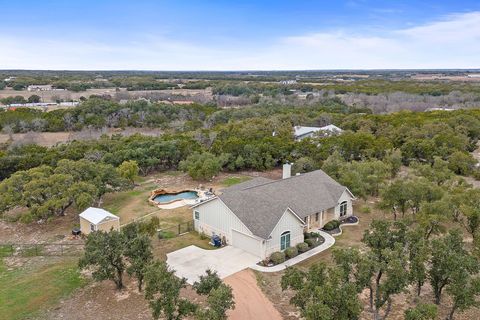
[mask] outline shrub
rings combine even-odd
[[[311,239],[306,239],[305,242],[310,248],[312,248],[316,246],[317,245],[317,241],[314,240],[316,239],[313,239],[309,238]]]
[[[271,254],[270,259],[275,265],[282,263],[285,261],[285,253],[283,252],[275,252]]]
[[[371,208],[368,206],[363,206],[362,208],[361,206],[361,211],[362,213],[367,214],[371,213]]]
[[[299,253],[301,253],[305,252],[309,249],[309,245],[305,242],[301,242],[303,243],[299,243],[296,245],[296,249],[297,248]]]
[[[173,238],[175,237],[175,233],[171,231],[163,231],[163,230],[158,232],[158,238],[161,239],[168,239]]]
[[[320,236],[320,234],[316,232],[310,232],[310,238],[319,238]]]
[[[286,257],[291,258],[292,258],[298,255],[298,249],[295,247],[290,247],[286,249],[285,252]]]
[[[209,238],[204,232],[200,232],[199,235],[201,240],[205,240]]]
[[[35,219],[35,217],[30,213],[26,213],[21,215],[19,221],[26,224],[33,222]]]
[[[304,239],[317,238],[321,235],[320,234],[316,232],[307,232],[305,233],[304,234]]]
[[[329,231],[333,230],[339,227],[340,226],[340,222],[337,220],[334,220],[330,221],[324,225],[323,229]]]

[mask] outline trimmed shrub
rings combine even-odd
[[[317,241],[314,240],[316,239],[313,239],[309,238],[311,239],[306,239],[305,242],[310,248],[312,248],[316,246],[317,245]]]
[[[317,238],[321,235],[320,234],[316,232],[307,232],[305,233],[304,234],[304,239]]]
[[[270,255],[270,260],[276,265],[284,262],[285,260],[285,253],[283,252],[275,252]]]
[[[302,253],[308,251],[309,247],[309,245],[305,242],[301,242],[303,243],[299,243],[296,245],[296,249],[297,248],[299,253]]]
[[[340,222],[337,220],[332,220],[330,221],[324,225],[323,229],[327,231],[330,231],[335,229],[339,227],[340,226]]]
[[[298,249],[295,247],[290,247],[286,249],[285,252],[286,257],[291,258],[292,258],[298,255]]]

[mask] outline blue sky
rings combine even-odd
[[[2,15],[0,22],[0,68],[49,69],[73,69],[202,70],[380,69],[385,68],[480,68],[480,1],[375,1],[361,0],[339,1],[220,1],[145,1],[6,1],[0,0]]]

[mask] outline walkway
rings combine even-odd
[[[257,285],[256,277],[251,270],[246,269],[230,276],[224,279],[224,282],[232,287],[235,303],[235,309],[227,312],[228,320],[262,319],[275,320],[281,320],[282,318],[279,312],[275,308],[270,300],[265,295]]]
[[[289,266],[292,266],[313,256],[331,247],[335,243],[335,239],[327,233],[323,231],[319,230],[318,233],[325,239],[324,243],[308,251],[288,260],[283,263],[270,267],[266,267],[255,264],[249,267],[255,270],[263,272],[277,272],[285,269]]]

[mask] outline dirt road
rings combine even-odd
[[[276,310],[270,300],[266,297],[258,286],[255,276],[251,270],[247,269],[230,276],[224,279],[224,282],[228,284],[233,288],[233,292],[236,305],[235,309],[229,313],[229,320],[261,320],[265,319],[272,320],[282,320],[280,313]]]

